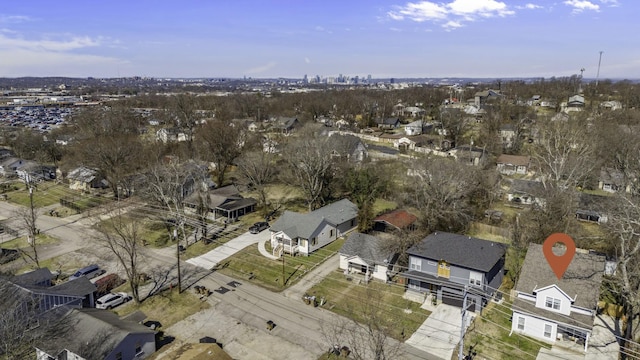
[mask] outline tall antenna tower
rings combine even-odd
[[[599,51],[599,59],[596,78],[595,85],[596,89],[598,84],[599,78],[599,74],[600,70],[601,62],[603,51]]]

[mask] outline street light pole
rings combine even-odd
[[[178,289],[178,293],[182,292],[181,291],[181,279],[180,258],[180,242],[178,238],[177,223],[174,229],[174,238],[176,241],[176,245],[177,263]]]

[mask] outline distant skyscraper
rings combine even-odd
[[[370,73],[368,76],[367,74],[367,82],[370,83],[371,83],[372,79],[372,77]]]
[[[304,84],[308,84],[308,78],[306,73],[303,78],[303,82]]]
[[[390,83],[393,84],[395,83],[395,79],[394,78],[390,78]]]

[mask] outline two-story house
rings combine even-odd
[[[541,244],[530,244],[524,261],[519,279],[516,286],[516,295],[512,305],[512,331],[552,343],[559,341],[572,341],[583,345],[586,352],[593,327],[602,278],[605,268],[605,257],[587,252],[578,249],[562,278],[558,279],[546,261]]]
[[[358,207],[346,198],[305,214],[287,211],[270,226],[271,237],[271,244],[274,255],[279,256],[284,253],[307,255],[320,248],[330,243],[356,227]]]
[[[408,250],[409,260],[409,270],[403,274],[407,279],[408,291],[423,293],[429,295],[446,304],[457,306],[462,306],[464,289],[468,290],[467,302],[471,311],[479,311],[494,294],[502,282],[504,270],[505,248],[504,244],[458,234],[442,232],[434,232]]]

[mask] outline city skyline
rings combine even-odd
[[[486,0],[422,1],[326,1],[322,2],[264,1],[253,0],[226,2],[115,1],[91,5],[73,0],[58,6],[39,0],[27,2],[10,2],[0,10],[0,77],[36,76],[200,78],[204,77],[301,78],[305,76],[364,76],[371,74],[373,78],[427,78],[431,77],[508,78],[567,76],[583,73],[585,78],[596,78],[600,53],[603,52],[599,79],[640,79],[640,48],[635,37],[625,36],[635,27],[633,15],[640,5],[627,0],[505,1]]]

